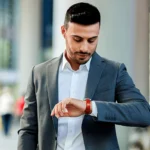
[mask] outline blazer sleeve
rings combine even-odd
[[[18,145],[18,150],[36,150],[37,146],[37,138],[38,134],[37,125],[37,106],[36,101],[35,90],[33,80],[33,72],[34,68],[33,67],[29,80],[25,97],[25,102],[23,114],[20,121],[20,125],[21,127],[19,131],[18,132],[19,136]]]
[[[143,127],[150,125],[150,107],[148,103],[137,88],[135,86],[131,78],[128,74],[126,68],[124,64],[121,64],[118,68],[118,73],[116,81],[115,98],[116,99],[118,103],[113,102],[99,101],[95,101],[97,108],[98,114],[95,120],[103,122],[107,122],[116,124],[128,126]]]

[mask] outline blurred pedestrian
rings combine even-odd
[[[9,88],[8,87],[4,87],[2,90],[2,94],[0,96],[0,114],[2,118],[2,122],[3,130],[5,135],[9,135],[9,133],[12,121],[13,114],[14,104],[14,99],[11,93]]]

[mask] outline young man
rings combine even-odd
[[[26,94],[24,112],[21,121],[21,128],[19,131],[19,135],[18,150],[34,150],[38,147],[39,150],[119,150],[118,142],[116,137],[115,124],[130,126],[134,126],[145,127],[150,125],[150,106],[140,92],[135,86],[132,80],[128,74],[125,65],[103,58],[95,52],[97,46],[101,20],[100,13],[97,8],[87,3],[78,3],[71,6],[67,11],[65,18],[64,24],[61,28],[62,34],[66,43],[66,48],[63,54],[59,57],[38,65],[33,68],[30,78]]]

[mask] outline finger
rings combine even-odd
[[[67,104],[66,103],[62,103],[62,105],[63,117],[69,117],[68,111],[67,108]]]
[[[62,103],[62,110],[64,113],[68,113],[68,111],[66,107],[66,103]]]
[[[59,103],[58,106],[58,112],[60,116],[63,116],[62,105],[62,103]]]
[[[51,116],[54,116],[55,114],[55,110],[54,109],[56,108],[53,108],[52,113],[51,111]]]
[[[59,104],[55,105],[55,115],[58,119],[60,117],[58,111],[58,105]]]
[[[71,104],[71,98],[67,98],[65,99],[66,103],[67,104]]]
[[[68,113],[64,113],[63,117],[70,117]]]

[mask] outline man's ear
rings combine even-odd
[[[64,38],[66,37],[66,29],[64,25],[62,26],[61,27],[61,32]]]

